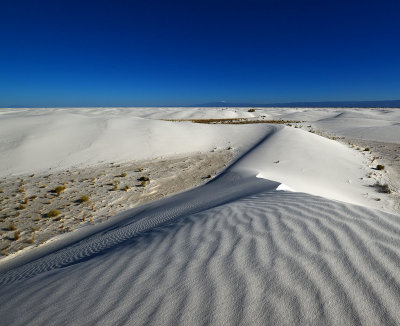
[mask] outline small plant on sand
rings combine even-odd
[[[17,208],[17,210],[22,210],[26,208],[27,207],[23,204],[20,204]]]
[[[252,108],[247,111],[249,112],[255,112],[255,109]]]
[[[391,194],[391,190],[388,184],[383,184],[377,183],[374,185],[378,190],[378,192],[383,193]]]
[[[141,181],[141,186],[144,187],[146,186],[146,181]]]
[[[10,223],[8,227],[9,230],[11,231],[16,230],[16,228],[14,224],[12,223]]]
[[[127,173],[123,172],[123,174],[122,172],[120,176],[122,177],[126,177],[127,175]]]
[[[57,193],[57,196],[60,196],[61,192],[65,190],[65,186],[57,186],[54,190],[55,193]]]
[[[14,241],[17,241],[19,239],[20,235],[20,231],[15,231],[14,234]]]
[[[149,177],[148,177],[143,176],[139,178],[138,181],[150,181]]]
[[[376,167],[377,170],[384,170],[385,166],[380,164],[379,163]]]
[[[62,213],[59,210],[55,209],[52,210],[51,210],[45,215],[48,217],[56,217]]]
[[[89,199],[90,198],[86,195],[82,195],[79,200],[80,203],[87,202]]]
[[[370,147],[369,149],[368,147],[363,150],[365,151],[370,151]]]
[[[142,172],[143,170],[143,168],[142,167],[138,167],[136,171],[137,172]]]
[[[28,204],[29,198],[27,197],[24,199],[24,203],[25,205]]]
[[[22,187],[21,187],[16,190],[20,193],[24,193],[25,191],[26,190]]]
[[[127,191],[131,188],[127,185],[125,185],[123,189],[125,191]]]

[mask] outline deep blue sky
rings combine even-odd
[[[112,0],[106,1],[66,0],[38,1],[0,0],[0,107],[15,106],[126,106],[155,105],[186,105],[218,101],[263,103],[299,101],[400,99],[400,0],[331,1],[327,0],[203,1],[130,1]]]

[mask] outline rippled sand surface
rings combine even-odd
[[[350,325],[394,325],[400,321],[400,221],[398,216],[300,193],[276,191],[277,183],[255,178],[245,179],[232,174],[227,174],[213,182],[136,213],[135,221],[124,220],[117,228],[111,228],[55,253],[1,275],[0,282],[2,321],[9,325],[78,324],[154,325],[165,324],[183,325],[194,324],[236,325],[240,324],[269,325],[321,324]],[[229,193],[220,191],[229,187]]]

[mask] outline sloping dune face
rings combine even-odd
[[[127,219],[116,226],[45,257],[5,273],[0,278],[1,286],[0,290],[2,323],[9,325],[79,324],[126,325],[206,325],[237,325],[241,324],[262,325],[306,325],[395,324],[400,321],[400,276],[398,272],[400,245],[400,219],[396,216],[301,193],[276,191],[277,183],[251,177],[244,178],[229,172],[214,182],[136,213],[134,221]]]
[[[178,151],[209,150],[216,146],[239,146],[248,149],[233,165],[207,184],[165,199],[129,210],[103,224],[80,230],[0,265],[0,324],[10,325],[400,325],[400,216],[370,208],[378,202],[362,193],[371,186],[363,177],[372,169],[363,162],[363,155],[343,145],[302,130],[274,125],[236,129],[241,126],[200,126],[184,122],[177,127],[177,122],[157,121],[164,115],[159,109],[140,110],[124,119],[119,115],[125,110],[110,109],[97,114],[95,110],[82,111],[83,116],[75,121],[73,114],[62,110],[46,114],[46,120],[57,124],[62,139],[86,139],[81,148],[71,146],[71,155],[58,154],[71,160],[64,165],[95,163],[91,158],[100,154],[105,145],[109,149],[101,159],[130,159],[125,150],[133,147],[152,156],[164,147],[165,156],[172,151],[171,144],[179,145]],[[340,118],[343,135],[350,133],[358,112],[295,110],[281,111],[266,110],[266,114],[282,114],[278,118],[315,115],[312,125],[325,124],[328,130],[337,130]],[[15,161],[30,148],[39,148],[39,143],[29,132],[20,137],[8,138],[0,144],[2,152],[10,150]],[[399,116],[395,109],[386,114],[383,110],[363,113],[362,126],[353,133],[362,137],[363,128],[373,127],[373,117]],[[388,137],[396,145],[398,124],[389,119],[377,122],[379,137],[389,125]],[[5,119],[18,119],[38,137],[46,132],[37,126],[45,120],[11,116]],[[167,118],[191,118],[201,113],[195,110],[183,112],[171,109],[164,112]],[[4,159],[8,173],[17,173],[27,165],[14,166]],[[224,116],[246,116],[250,111],[224,111]],[[63,163],[65,159],[55,158],[46,168]],[[48,148],[58,144],[46,136]],[[192,135],[181,143],[181,138],[188,134]],[[121,140],[115,147],[113,139]]]

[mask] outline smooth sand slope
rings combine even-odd
[[[306,131],[307,127],[299,128],[271,125],[243,127],[257,137],[242,146],[242,156],[219,176],[206,184],[180,194],[121,213],[113,219],[90,228],[84,228],[48,245],[0,264],[0,314],[3,325],[208,325],[395,325],[400,323],[400,216],[372,208],[383,204],[373,198],[380,196],[372,186],[375,180],[384,181],[391,177],[391,173],[374,170],[369,154]],[[333,110],[299,110],[288,109],[279,111],[282,118],[305,121],[308,114],[308,123],[313,126],[330,115],[335,123]],[[197,114],[195,109],[181,112],[171,109],[167,114],[180,119]],[[162,118],[162,109],[151,109],[152,118]],[[232,109],[228,115],[247,115],[247,110]],[[385,140],[398,145],[396,132]],[[393,125],[398,117],[397,110],[392,110]],[[380,110],[370,112],[373,117],[380,116]],[[273,109],[260,113],[273,116]],[[213,130],[227,126],[206,126]],[[146,114],[144,109],[135,114]],[[370,128],[376,119],[370,119]]]

